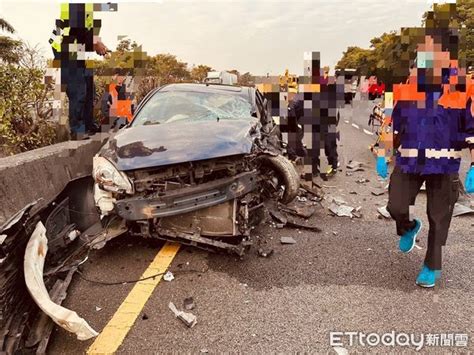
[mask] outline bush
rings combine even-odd
[[[55,143],[56,139],[56,129],[52,122],[48,121],[52,113],[52,108],[45,104],[48,100],[52,91],[52,84],[47,85],[43,83],[43,78],[44,74],[43,70],[36,68],[26,68],[10,64],[0,64],[0,142],[3,152],[7,154],[13,154],[37,148]]]

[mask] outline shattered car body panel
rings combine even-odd
[[[79,340],[86,340],[98,335],[98,333],[90,327],[88,323],[75,312],[65,308],[55,303],[51,300],[43,280],[43,272],[46,256],[48,250],[46,233],[46,229],[39,220],[27,246],[24,259],[24,270],[25,282],[30,293],[35,302],[45,314],[47,314],[55,323],[68,331],[76,334]]]
[[[66,292],[79,265],[85,261],[87,252],[92,248],[103,246],[109,240],[127,231],[120,221],[112,221],[105,230],[101,225],[94,203],[93,194],[93,181],[90,176],[73,180],[51,201],[39,200],[27,205],[0,227],[0,235],[2,239],[0,246],[0,353],[34,352],[45,353],[53,326],[51,318],[41,311],[30,296],[25,283],[25,276],[34,278],[26,283],[37,283],[33,292],[35,299],[40,294],[35,290],[46,291],[39,303],[53,308],[53,315],[65,298]],[[57,320],[68,322],[72,313],[61,311]],[[34,234],[37,246],[28,248],[31,253],[25,254],[26,247]],[[37,226],[40,221],[47,230],[38,237]],[[40,256],[44,261],[42,272],[40,267]],[[47,240],[47,249],[44,244],[45,236]],[[41,255],[32,252],[41,250]],[[45,298],[48,294],[50,301]]]
[[[102,215],[118,215],[126,221],[130,234],[182,242],[208,249],[225,249],[242,255],[253,225],[258,222],[259,211],[263,208],[263,201],[268,198],[276,198],[285,203],[291,201],[296,195],[299,184],[299,177],[294,167],[283,155],[284,150],[279,137],[279,132],[267,112],[266,102],[258,91],[252,88],[218,85],[190,84],[173,84],[161,88],[148,95],[138,109],[133,121],[119,132],[106,143],[94,160],[93,176],[96,182],[95,198]],[[242,237],[237,242],[226,237]]]

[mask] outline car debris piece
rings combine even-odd
[[[345,205],[347,202],[342,199],[343,198],[337,197],[332,197],[332,202],[335,203],[335,204],[340,206],[341,205]]]
[[[175,303],[169,302],[168,308],[174,313],[174,315],[184,323],[190,328],[194,327],[197,322],[197,317],[193,314],[191,313],[178,310],[174,304]]]
[[[183,302],[184,308],[187,310],[191,310],[195,308],[195,305],[193,297],[187,297],[189,298],[185,298]]]
[[[467,206],[463,205],[459,203],[455,203],[453,211],[453,217],[457,217],[462,215],[474,213],[474,209],[471,208]]]
[[[342,347],[335,347],[333,348],[337,355],[349,355],[349,351],[346,348]]]
[[[387,207],[386,205],[378,208],[377,209],[377,210],[381,216],[382,216],[387,219],[391,219],[391,216],[387,209]]]
[[[58,325],[68,331],[76,334],[78,340],[87,340],[99,335],[83,318],[79,317],[76,312],[72,311],[54,303],[51,299],[45,286],[43,279],[43,269],[48,248],[47,244],[46,229],[41,221],[39,221],[27,245],[24,260],[24,272],[25,282],[29,292],[33,299],[40,309],[50,317]]]
[[[175,277],[174,276],[172,272],[170,271],[168,271],[164,274],[163,279],[164,280],[170,282],[174,280]]]
[[[362,162],[354,161],[351,160],[346,166],[347,169],[350,169],[351,172],[362,171],[364,171],[363,164]]]
[[[281,244],[296,244],[296,240],[291,237],[281,237],[280,240]]]
[[[282,211],[307,219],[311,217],[316,211],[315,207],[307,203],[304,203],[296,202],[289,205],[281,205],[280,208]]]
[[[288,220],[288,219],[283,213],[279,211],[275,208],[270,208],[269,211],[270,215],[277,221],[285,225],[287,224]]]
[[[366,184],[364,183],[370,182],[370,180],[365,178],[360,178],[362,179],[358,179],[357,178],[356,183],[362,184]]]
[[[353,216],[352,212],[354,209],[353,207],[345,205],[338,205],[334,203],[329,207],[330,212],[331,212],[335,215],[341,217],[348,217],[352,218]]]
[[[377,196],[379,196],[385,194],[386,190],[385,188],[375,188],[377,189],[372,189],[371,191],[372,195]]]
[[[266,258],[272,256],[274,252],[274,250],[273,249],[261,248],[263,247],[259,248],[257,252],[260,257]]]

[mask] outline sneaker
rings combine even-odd
[[[409,253],[414,247],[416,242],[416,238],[419,233],[421,229],[422,225],[421,221],[417,219],[415,219],[415,227],[411,230],[402,235],[400,239],[399,246],[400,251],[404,253]]]
[[[423,265],[422,269],[419,274],[416,280],[416,284],[421,287],[427,288],[431,288],[435,286],[436,280],[440,278],[441,274],[441,270],[433,270],[428,267],[429,266]]]
[[[332,168],[331,166],[327,171],[325,175],[326,175],[327,178],[334,177],[332,176],[336,175],[337,171],[337,169]]]

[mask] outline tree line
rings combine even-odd
[[[386,83],[388,91],[393,84],[404,82],[408,75],[409,67],[414,58],[415,40],[417,34],[416,30],[408,28],[402,28],[400,32],[392,31],[370,39],[369,49],[356,46],[349,46],[337,64],[336,68],[347,68],[358,69],[360,74],[367,76],[374,75]],[[474,65],[474,0],[457,0],[456,4],[434,4],[431,11],[426,11],[422,17],[421,24],[439,27],[459,28],[460,38],[460,57],[465,58],[467,67]]]

